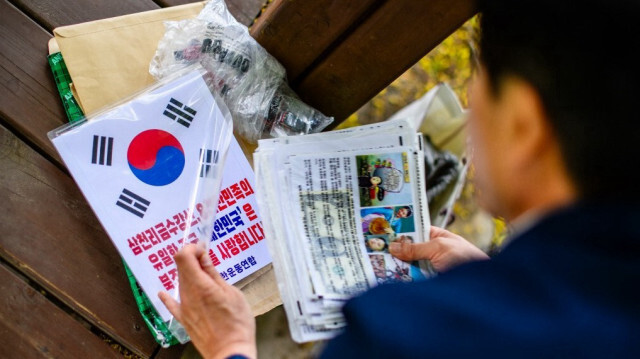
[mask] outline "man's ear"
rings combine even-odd
[[[508,77],[502,81],[499,101],[502,115],[506,118],[501,124],[505,126],[504,132],[509,150],[508,158],[510,159],[513,170],[520,170],[533,165],[545,156],[554,140],[549,121],[541,99],[535,88],[527,82],[517,77]]]
[[[576,197],[575,187],[569,176],[561,151],[560,145],[540,96],[536,89],[527,82],[519,78],[513,77],[502,80],[500,91],[495,103],[503,132],[500,136],[504,151],[502,170],[508,177],[508,181],[501,182],[502,185],[508,184],[511,191],[511,219],[533,208],[549,208],[568,203]]]

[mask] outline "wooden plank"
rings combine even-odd
[[[239,22],[247,26],[251,25],[254,19],[260,11],[266,0],[225,0],[225,1],[230,12]],[[181,5],[196,2],[198,0],[156,0],[156,3],[163,7]]]
[[[148,331],[138,311],[125,275],[121,259],[72,179],[46,159],[37,153],[3,127],[0,128],[0,210],[5,216],[0,223],[0,255],[87,320],[137,354],[147,357],[153,353],[157,345]]]
[[[329,49],[360,23],[370,8],[380,1],[376,0],[352,0],[348,1],[318,0],[313,1],[301,0],[275,0],[256,21],[251,30],[251,35],[271,54],[279,60],[287,70],[288,78],[290,83],[296,83],[300,75]]]
[[[0,98],[0,115],[7,125],[23,135],[37,147],[61,162],[53,146],[47,137],[46,133],[64,123],[66,117],[47,61],[47,42],[51,36],[34,22],[13,6],[6,1],[2,0],[0,4],[0,91],[4,94]]]
[[[302,99],[325,114],[336,118],[335,125],[339,123],[389,84],[477,12],[473,0],[434,0],[426,1],[404,0],[387,0],[346,39],[331,51],[325,59],[294,87]]]
[[[118,1],[100,0],[79,1],[75,0],[58,0],[54,1],[46,0],[11,0],[14,4],[51,32],[55,27],[74,24],[128,14],[160,8],[151,0],[122,0]]]
[[[188,357],[186,350],[195,351],[192,345],[184,344],[186,345],[178,344],[168,348],[159,350],[157,354],[152,359],[158,359],[185,358],[199,358],[199,356],[192,355]]]
[[[86,272],[87,276],[107,276],[106,284],[117,288],[113,294],[101,293],[106,290],[97,291],[98,295],[114,298],[92,302],[92,285],[85,287],[73,279],[74,273],[65,274],[63,269],[68,257],[31,266],[19,256],[21,252],[30,252],[27,247],[19,247],[17,252],[8,252],[4,245],[5,241],[19,241],[4,232],[0,245],[0,251],[18,265],[25,266],[36,280],[44,281],[47,288],[56,288],[57,294],[63,296],[63,301],[82,307],[82,312],[92,322],[139,354],[149,356],[157,347],[137,310],[118,255],[83,199],[75,189],[76,194],[68,198],[62,193],[31,197],[24,193],[26,203],[38,206],[35,199],[57,196],[59,201],[66,207],[61,216],[70,216],[69,219],[58,220],[51,218],[46,214],[40,213],[44,218],[34,231],[47,231],[47,226],[68,223],[73,227],[86,226],[88,222],[92,227],[81,241],[88,244],[94,236],[101,242],[95,250],[104,250],[106,258],[98,267],[100,272]],[[12,5],[3,0],[0,5],[0,85],[3,95],[0,99],[0,117],[3,122],[25,138],[35,147],[52,157],[60,165],[61,161],[45,133],[67,122],[46,58],[49,34]],[[65,183],[70,190],[77,186],[71,180],[40,157],[39,162],[61,183]],[[11,215],[0,226],[3,230],[9,221],[28,227],[33,226],[28,218],[12,212],[4,212]],[[63,284],[50,280],[46,272],[38,272],[43,267],[59,267],[53,272],[65,279]],[[57,235],[49,245],[54,247],[57,242],[69,242],[68,237]],[[40,180],[41,175],[22,174],[29,178],[21,185]],[[72,299],[77,291],[83,292],[84,298]],[[38,210],[58,213],[56,208],[41,208]],[[2,175],[9,176],[10,170],[2,165]],[[11,187],[15,184],[5,183],[0,187]],[[9,196],[11,191],[3,191],[3,197]],[[35,244],[33,238],[24,243]],[[46,193],[47,188],[40,188],[41,193]],[[26,151],[26,146],[22,145],[20,151]],[[3,127],[3,137],[8,136]],[[52,255],[60,255],[59,249]],[[78,271],[77,262],[73,267]],[[104,267],[108,273],[102,274]],[[109,302],[106,307],[103,302]]]
[[[121,355],[88,329],[52,303],[5,267],[0,265],[0,357],[5,358],[121,358]]]
[[[259,13],[262,8],[265,4],[267,0],[226,0],[227,7],[232,15],[241,23],[247,26],[251,26],[254,20]]]

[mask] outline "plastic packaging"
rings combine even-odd
[[[464,131],[466,120],[466,112],[462,107],[456,95],[447,84],[441,83],[429,91],[425,95],[404,107],[390,117],[387,121],[407,120],[415,129],[424,134],[424,160],[426,171],[427,194],[429,203],[432,224],[444,228],[452,222],[452,215],[453,207],[460,194],[465,183],[469,162],[466,158],[466,138]]]
[[[109,236],[156,309],[175,337],[183,344],[190,339],[157,297],[157,292],[163,290],[178,298],[177,272],[172,257],[182,245],[202,241],[207,243],[211,240],[225,158],[232,136],[232,124],[231,115],[221,99],[216,95],[211,76],[198,64],[176,73],[161,82],[122,102],[80,121],[49,132],[49,136],[81,190]]]
[[[72,82],[65,63],[60,52],[56,52],[48,55],[48,60],[61,100],[67,116],[70,122],[74,122],[83,118],[84,116],[83,112],[73,95],[70,85]]]
[[[172,335],[165,323],[153,306],[149,298],[140,286],[133,274],[124,261],[123,262],[124,268],[140,313],[147,327],[158,344],[165,348],[178,343],[177,339]],[[48,56],[49,63],[53,73],[55,81],[65,109],[69,122],[74,122],[84,118],[84,113],[71,93],[70,87],[71,79],[62,56],[59,51]]]
[[[235,130],[242,136],[251,142],[263,138],[314,133],[320,131],[333,121],[333,117],[327,117],[318,111],[302,102],[286,83],[286,72],[282,65],[251,37],[246,26],[236,21],[228,11],[223,0],[212,0],[206,4],[202,11],[196,19],[165,23],[166,29],[165,36],[160,41],[155,55],[150,64],[150,72],[155,78],[160,79],[191,64],[198,62],[214,75],[214,84],[228,107],[233,117]]]
[[[450,152],[445,150],[441,151],[435,148],[429,137],[425,135],[424,140],[425,166],[427,170],[426,182],[427,190],[427,197],[431,205],[434,199],[443,193],[453,183],[457,180],[460,171],[458,158]]]

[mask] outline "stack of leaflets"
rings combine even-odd
[[[424,180],[423,139],[405,119],[337,131],[310,135],[261,140],[254,156],[258,201],[264,220],[265,233],[272,257],[276,275],[293,339],[298,342],[321,340],[335,336],[345,324],[340,309],[348,299],[376,285],[391,282],[408,282],[423,279],[430,273],[427,263],[418,262],[406,263],[390,255],[388,250],[390,243],[398,241],[423,242],[427,240],[430,226]]]

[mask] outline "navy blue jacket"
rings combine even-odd
[[[429,280],[416,283],[382,285],[348,302],[343,309],[348,322],[345,332],[327,344],[323,358],[599,358],[640,358],[640,205],[582,204],[553,213],[516,238],[498,255],[491,260],[465,264]]]

